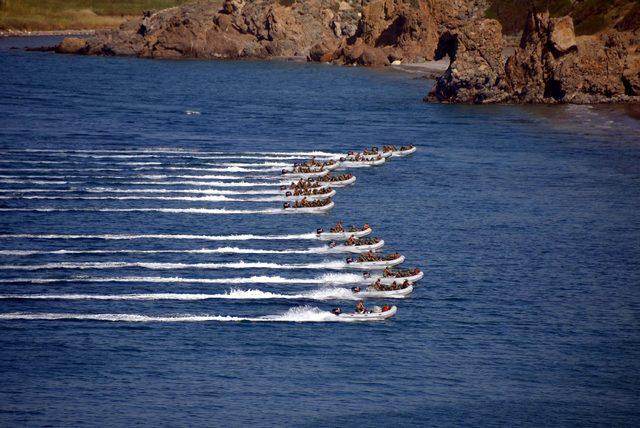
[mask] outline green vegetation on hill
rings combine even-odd
[[[189,0],[0,0],[0,30],[53,30],[86,29],[113,27],[117,26],[127,17],[141,14],[144,10],[161,9],[176,6],[187,2]]]
[[[548,8],[552,16],[559,16],[570,15],[573,19],[577,35],[593,34],[611,27],[616,27],[620,29],[631,29],[640,27],[637,17],[640,6],[640,0],[490,0],[490,5],[486,16],[500,21],[506,34],[514,34],[520,32],[523,28],[528,10],[533,6],[540,11]],[[626,28],[621,28],[622,23],[626,23]]]

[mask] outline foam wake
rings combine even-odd
[[[195,278],[173,277],[139,277],[135,276],[113,277],[92,277],[86,276],[59,278],[10,278],[0,280],[0,284],[44,284],[67,283],[81,282],[86,283],[146,283],[177,284],[181,283],[192,284],[224,284],[228,285],[247,284],[273,284],[296,285],[323,285],[346,284],[360,284],[365,282],[362,276],[355,274],[348,273],[334,274],[326,274],[313,278],[286,278],[278,276],[262,276],[219,278]]]
[[[284,313],[275,315],[268,315],[256,317],[242,317],[215,315],[194,315],[186,314],[159,316],[154,316],[135,314],[87,314],[65,313],[33,313],[17,312],[0,314],[0,320],[69,320],[122,322],[137,323],[142,322],[155,323],[178,322],[272,322],[351,322],[348,318],[337,317],[330,312],[313,307],[304,306],[290,309]]]
[[[75,200],[79,201],[88,200],[152,200],[177,201],[206,202],[281,202],[288,199],[283,195],[277,195],[265,197],[251,198],[236,198],[223,195],[191,196],[117,196],[113,195],[109,196],[86,196],[76,195],[72,196],[30,195],[24,195],[6,196],[0,195],[0,200]]]
[[[247,154],[272,155],[292,155],[315,156],[344,156],[344,154],[319,151],[309,151],[277,152],[259,151],[237,152],[207,151],[167,147],[155,147],[151,148],[131,149],[60,149],[30,148],[11,150],[7,150],[7,152],[16,153],[40,153],[65,154],[123,154],[127,155],[148,154],[156,155],[159,153],[184,155],[188,154],[207,155],[234,155],[238,154],[242,155]]]
[[[357,300],[361,298],[347,288],[333,287],[335,288],[325,288],[297,294],[285,294],[268,292],[256,289],[232,289],[226,292],[217,294],[191,293],[156,293],[134,294],[111,294],[107,295],[93,294],[8,294],[0,295],[0,299],[5,300],[9,299],[22,300],[71,300],[140,301],[170,300],[183,301],[196,301],[222,299],[227,300],[263,300],[272,299],[295,300]]]
[[[344,269],[349,266],[343,261],[328,261],[317,263],[283,264],[268,262],[251,262],[237,261],[239,262],[219,263],[171,263],[149,262],[78,262],[80,263],[66,262],[48,263],[37,265],[0,265],[0,270],[21,270],[28,271],[61,269],[84,270],[89,269],[93,270],[104,269],[137,268],[156,270],[169,270],[200,269],[206,270],[229,269],[270,269],[293,270],[317,270],[321,269],[338,270]]]
[[[252,202],[252,199],[232,198],[222,195],[213,195],[197,197],[181,196],[103,196],[43,196],[39,195],[35,196],[29,196],[21,195],[19,196],[0,196],[0,200],[11,200],[15,199],[34,200],[159,200],[182,201],[209,202]],[[264,199],[260,199],[255,202],[262,202]]]
[[[256,317],[243,317],[216,315],[193,315],[187,314],[160,316],[154,316],[135,314],[86,314],[64,313],[33,313],[17,312],[0,314],[0,320],[67,320],[90,321],[122,322],[133,323],[164,323],[187,322],[298,322],[351,322],[356,321],[348,318],[338,317],[327,311],[320,310],[319,308],[305,306],[288,309],[285,313],[274,315],[268,315]]]
[[[49,182],[53,180],[94,180],[98,179],[103,180],[121,180],[140,179],[156,181],[157,180],[176,179],[203,180],[242,180],[246,178],[251,178],[265,180],[280,180],[283,178],[279,175],[268,176],[258,175],[253,175],[249,176],[245,175],[214,174],[215,175],[207,174],[194,175],[182,174],[147,174],[125,175],[66,175],[0,175],[0,179],[11,179],[15,180],[24,179],[36,179]],[[265,172],[263,169],[259,172]]]
[[[222,247],[221,248],[181,249],[153,250],[136,250],[132,249],[118,250],[14,250],[0,250],[0,255],[11,256],[25,256],[49,254],[56,255],[95,254],[318,254],[335,253],[340,251],[333,248],[325,247],[318,247],[303,249],[290,249],[280,250],[258,249],[231,247]]]
[[[49,189],[35,188],[9,189],[0,189],[0,193],[75,193],[79,192],[88,193],[124,193],[128,194],[135,193],[182,194],[226,195],[281,195],[283,192],[277,189],[253,190],[234,190],[212,189],[168,189],[146,188],[140,188],[124,189],[105,187],[96,187],[94,188]]]
[[[135,240],[146,239],[193,240],[216,241],[235,241],[258,240],[314,240],[318,239],[316,233],[306,233],[304,234],[273,235],[238,234],[232,235],[203,235],[181,234],[8,234],[0,235],[0,239],[11,238],[16,239],[59,239],[63,240],[70,239],[87,239],[110,240]]]
[[[295,210],[273,209],[237,210],[228,209],[188,208],[58,208],[48,207],[46,208],[0,208],[0,212],[110,212],[114,213],[123,212],[155,212],[177,214],[209,214],[213,215],[254,214],[269,214],[269,215],[286,213],[287,214],[313,214],[313,211],[301,212],[296,212]]]

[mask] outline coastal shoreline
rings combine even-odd
[[[17,37],[35,37],[58,36],[87,36],[94,35],[98,29],[67,30],[52,30],[40,31],[18,30],[14,30],[10,29],[8,30],[0,30],[0,38]]]

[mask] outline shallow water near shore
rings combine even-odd
[[[281,62],[154,61],[125,58],[77,57],[8,49],[13,46],[50,44],[52,39],[0,39],[0,197],[0,244],[0,295],[112,295],[188,293],[192,298],[126,300],[0,298],[0,314],[30,313],[32,319],[0,319],[0,424],[5,425],[120,425],[136,423],[183,425],[335,426],[339,424],[374,426],[444,426],[637,425],[640,418],[640,325],[640,126],[624,106],[453,106],[422,103],[431,83],[404,72]],[[199,171],[225,163],[260,163],[265,159],[223,159],[224,155],[255,156],[245,152],[342,152],[383,144],[416,144],[417,154],[376,167],[353,170],[357,184],[337,191],[334,210],[322,215],[200,214],[185,209],[265,210],[279,208],[279,203],[213,200],[89,199],[85,196],[119,196],[114,190],[148,189],[147,196],[186,195],[195,188],[239,192],[213,194],[230,198],[261,198],[270,194],[240,194],[269,187],[232,188],[186,184],[149,184],[153,181],[195,180],[174,175],[225,174]],[[338,221],[372,224],[386,251],[405,255],[404,267],[421,267],[426,275],[409,298],[391,302],[399,307],[395,319],[367,324],[325,322],[324,313],[336,306],[353,308],[354,300],[327,300],[316,293],[328,278],[347,289],[353,270],[334,268],[345,256],[314,251],[325,243],[304,236]],[[239,262],[308,266],[300,269],[228,267]],[[237,299],[201,297],[226,293],[252,289]],[[76,196],[78,199],[24,199],[37,196]],[[52,314],[72,314],[82,319],[56,319]],[[66,264],[94,263],[90,268],[70,268]],[[260,292],[277,294],[280,298],[256,298]],[[136,177],[141,174],[170,176],[160,179]],[[251,322],[264,315],[278,322]],[[176,212],[140,211],[136,209],[172,209]],[[232,279],[260,277],[252,283]],[[266,236],[246,240],[236,235]]]

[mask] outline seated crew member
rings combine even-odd
[[[341,308],[337,307],[332,310],[332,313],[337,316],[341,314],[342,313]]]
[[[366,311],[366,309],[363,302],[362,301],[358,301],[355,307],[355,312],[359,314],[364,314]]]

